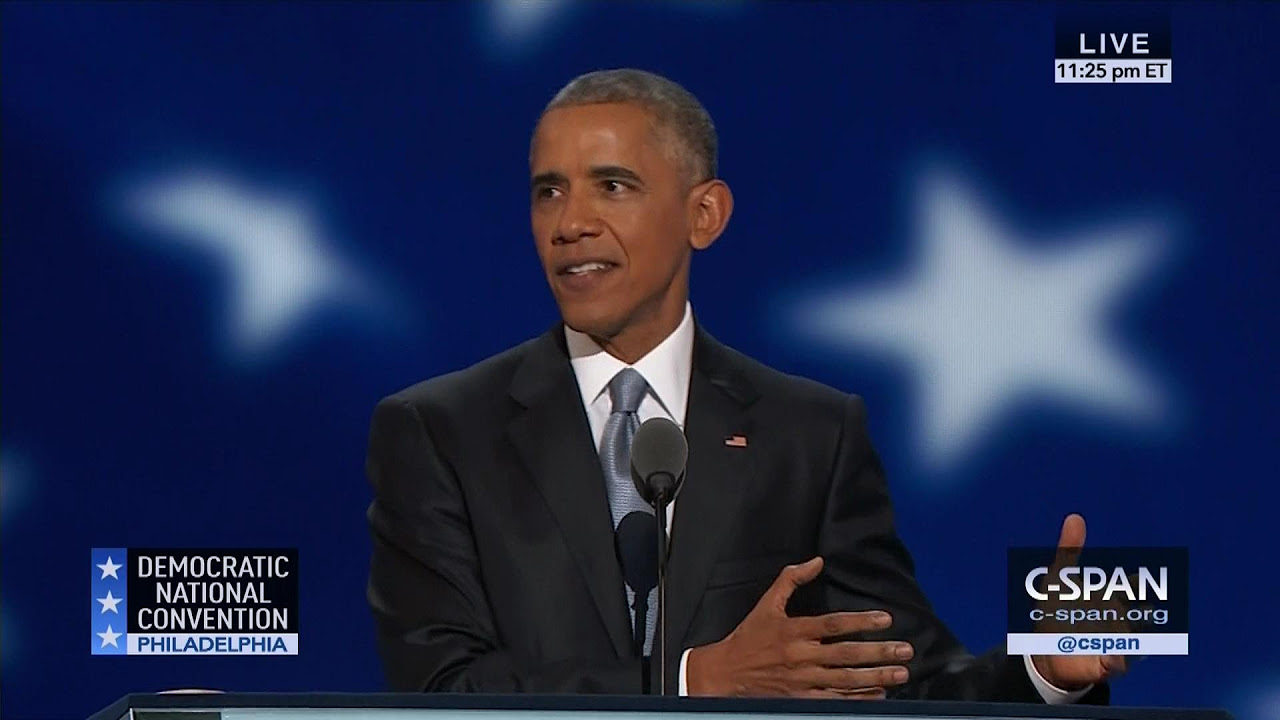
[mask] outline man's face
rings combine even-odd
[[[571,327],[599,338],[613,338],[625,330],[683,312],[687,291],[690,238],[687,177],[683,168],[641,107],[630,104],[596,104],[550,110],[540,121],[534,137],[531,156],[531,222],[537,250],[563,319]]]

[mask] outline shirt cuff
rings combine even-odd
[[[1024,662],[1028,676],[1032,684],[1047,705],[1059,705],[1076,703],[1093,688],[1092,684],[1081,689],[1071,691],[1063,690],[1051,684],[1043,678],[1036,668],[1030,655],[1024,655]],[[682,689],[683,687],[683,673],[682,675]]]
[[[691,648],[685,650],[681,657],[679,668],[679,681],[678,685],[679,695],[683,697],[688,695],[687,676],[687,661]]]

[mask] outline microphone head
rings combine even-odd
[[[684,477],[688,455],[688,444],[683,432],[678,425],[666,418],[656,417],[646,421],[639,426],[633,439],[630,453],[632,478],[637,490],[643,499],[654,507],[671,501]]]
[[[658,577],[657,522],[654,514],[646,511],[633,511],[622,518],[617,528],[615,538],[617,552],[626,584],[639,595],[647,595],[656,584]]]

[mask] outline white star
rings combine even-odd
[[[1280,717],[1280,684],[1274,684],[1274,680],[1253,681],[1257,684],[1248,688],[1248,695],[1237,703],[1233,703],[1233,707],[1246,708],[1251,712],[1240,713],[1239,717],[1266,718]]]
[[[1108,337],[1104,316],[1157,257],[1159,229],[1152,225],[1116,225],[1047,241],[1032,239],[1007,227],[964,182],[943,172],[926,177],[920,210],[921,260],[911,276],[875,287],[842,290],[803,303],[798,316],[804,329],[828,342],[845,347],[865,347],[894,355],[915,369],[919,386],[920,459],[937,469],[959,460],[1009,407],[1028,398],[1050,397],[1139,421],[1154,420],[1165,408],[1160,391]]]
[[[104,614],[109,611],[118,614],[117,604],[122,601],[122,598],[115,598],[110,590],[109,590],[105,598],[97,598],[96,601],[102,604],[102,608],[99,614]]]
[[[554,46],[568,28],[567,21],[575,8],[588,7],[588,3],[565,0],[489,0],[483,3],[472,3],[473,7],[485,12],[488,21],[477,24],[481,42],[487,45],[490,50],[512,59],[522,56],[526,50],[537,47]],[[716,2],[696,3],[666,3],[663,10],[724,14],[738,11],[751,5],[744,0],[717,0]]]
[[[106,579],[108,576],[118,580],[117,570],[124,566],[120,564],[114,564],[112,558],[108,556],[106,563],[95,566],[102,570],[102,572],[100,579]]]
[[[155,229],[162,231],[166,240],[213,255],[229,273],[231,281],[227,331],[235,353],[247,357],[259,355],[284,339],[302,319],[324,304],[360,304],[372,301],[372,285],[326,246],[311,212],[299,201],[265,193],[219,175],[193,172],[148,184],[132,198],[132,211]]]
[[[30,479],[30,468],[25,456],[7,447],[0,451],[0,508],[0,512],[6,521],[25,504],[26,497],[29,493]]]
[[[545,32],[546,26],[552,18],[570,5],[564,0],[490,0],[488,6],[491,22],[490,31],[500,40],[507,43],[532,39]]]
[[[117,639],[123,634],[118,632],[113,632],[112,626],[109,624],[105,632],[99,633],[95,633],[102,641],[101,648],[105,648],[109,645],[118,648]]]

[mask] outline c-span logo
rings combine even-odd
[[[1047,548],[1010,548],[1008,556],[1008,598],[1009,624],[1006,649],[1009,654],[1052,655],[1188,655],[1189,597],[1188,553],[1186,548],[1091,548],[1079,550]]]
[[[296,655],[298,651],[297,603],[298,599],[297,549],[164,549],[94,548],[91,553],[91,654],[101,655]]]

